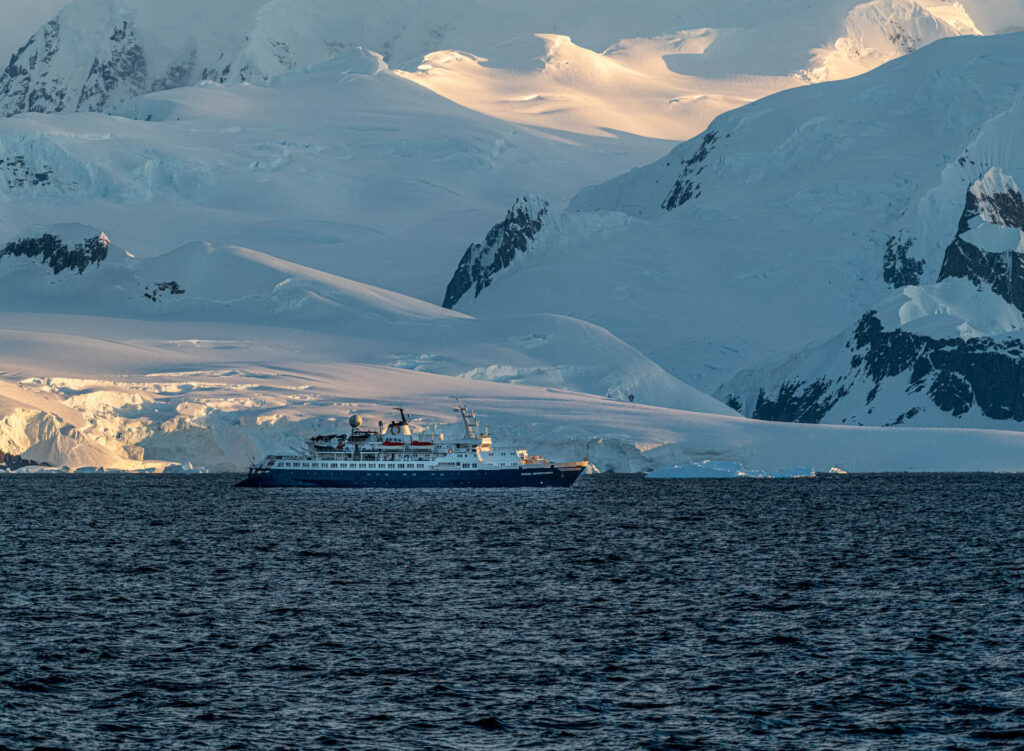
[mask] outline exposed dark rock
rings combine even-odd
[[[9,243],[0,250],[0,260],[5,256],[39,258],[57,274],[68,269],[83,273],[90,264],[99,266],[107,257],[109,244],[105,236],[98,236],[84,240],[71,248],[60,238],[51,234],[44,234],[36,238],[25,238]]]
[[[913,36],[908,30],[897,24],[893,24],[888,33],[888,37],[890,41],[903,56],[917,50],[920,45],[920,40]]]
[[[185,290],[181,288],[177,281],[163,282],[155,283],[146,286],[143,296],[156,303],[165,293],[173,295],[180,295],[185,294]]]
[[[1017,229],[1024,229],[1024,201],[1019,191],[1009,187],[1005,192],[976,195],[973,189],[967,192],[964,209],[959,223],[957,236],[947,248],[939,274],[939,281],[952,277],[967,278],[974,284],[990,286],[993,292],[1024,312],[1024,257],[1014,249],[994,252],[990,249],[982,249],[962,237],[971,230],[971,222],[980,216],[991,223]]]
[[[51,466],[51,465],[27,459],[20,455],[11,454],[0,450],[0,469],[13,470],[17,470],[29,466]]]
[[[43,165],[35,168],[28,165],[24,156],[16,155],[4,159],[0,158],[0,174],[10,189],[23,188],[27,186],[39,186],[48,185],[52,182],[53,174],[53,168],[49,165]]]
[[[884,379],[894,377],[907,370],[914,364],[919,349],[917,340],[922,338],[900,330],[885,332],[876,312],[871,310],[861,318],[854,332],[852,343],[856,353],[851,359],[851,369],[862,368],[871,381],[877,385]]]
[[[883,278],[886,283],[895,288],[919,284],[924,267],[924,261],[908,256],[908,251],[913,245],[913,239],[908,239],[902,242],[898,236],[893,236],[888,239],[883,260]]]
[[[154,92],[170,89],[182,87],[190,84],[193,79],[193,74],[196,63],[196,52],[194,49],[188,58],[176,65],[170,67],[163,76],[156,79],[149,88]]]
[[[985,337],[963,340],[959,338],[936,339],[899,330],[886,331],[873,311],[863,316],[856,330],[853,343],[863,355],[864,371],[877,385],[885,378],[891,378],[910,371],[909,393],[918,393],[927,386],[927,395],[937,407],[958,416],[964,414],[976,403],[985,416],[995,419],[1024,420],[1024,345],[1018,340],[998,341]]]
[[[905,421],[913,418],[920,412],[920,408],[914,407],[901,414],[893,421],[888,426],[895,426],[902,425]]]
[[[692,199],[700,196],[700,186],[694,179],[701,174],[705,167],[704,163],[717,140],[717,132],[709,131],[705,136],[696,152],[689,158],[681,162],[683,169],[662,205],[663,210],[670,211],[683,205]]]
[[[897,329],[887,332],[873,310],[861,318],[847,346],[853,353],[850,373],[831,380],[823,377],[812,382],[788,380],[773,394],[761,390],[750,416],[760,419],[799,422],[820,422],[840,400],[849,395],[855,382],[867,382],[873,386],[864,403],[869,405],[886,379],[910,378],[905,390],[908,395],[919,394],[944,411],[960,417],[976,406],[982,415],[997,420],[1024,421],[1024,342],[1018,339],[999,340],[983,337],[965,340],[959,338],[937,339]],[[920,407],[914,407],[896,418],[891,424],[900,424],[918,414]],[[729,404],[740,401],[730,394]]]
[[[81,91],[77,106],[78,110],[100,111],[106,108],[110,102],[111,91],[120,89],[125,98],[146,92],[147,66],[144,51],[136,42],[133,30],[125,20],[120,27],[115,28],[110,38],[109,59],[103,61],[98,57],[93,61],[90,71]]]
[[[783,384],[776,395],[770,398],[762,388],[752,415],[754,419],[788,422],[809,423],[818,423],[837,402],[846,395],[847,391],[843,388],[832,389],[832,381],[821,379],[812,383],[788,382]]]
[[[989,194],[983,193],[976,200],[978,210],[984,213],[986,220],[1002,226],[1024,230],[1024,196],[1015,188],[1009,185],[1004,191]]]
[[[33,75],[49,66],[61,45],[62,31],[59,19],[55,18],[44,26],[41,38],[38,34],[14,54],[0,78],[0,114],[8,116],[24,112],[61,112],[67,107],[67,84],[57,76],[50,73],[36,80]]]
[[[488,233],[483,243],[474,243],[467,248],[446,290],[442,307],[453,308],[469,290],[475,289],[474,296],[479,296],[480,292],[490,285],[495,274],[511,265],[516,256],[526,251],[540,230],[549,207],[548,202],[536,197],[526,197],[517,199],[503,221],[495,225]]]
[[[950,277],[962,277],[968,279],[977,285],[986,285],[991,287],[992,291],[1019,309],[1024,310],[1024,260],[1016,251],[1007,251],[1000,253],[988,253],[959,237],[947,248],[938,280]]]
[[[938,339],[897,329],[886,331],[874,310],[862,316],[846,346],[852,352],[849,372],[829,378],[784,382],[773,395],[761,391],[751,415],[764,420],[819,421],[859,383],[869,385],[864,406],[872,405],[885,381],[899,377],[906,379],[905,392],[959,417],[977,407],[981,414],[992,419],[1024,421],[1024,344],[1020,339],[979,337],[968,340],[958,338]],[[1005,178],[1000,189],[992,189],[991,175],[968,190],[955,237],[946,250],[938,278],[964,277],[979,287],[984,286],[1024,312],[1024,256],[1013,248],[981,248],[966,239],[967,234],[982,223],[1024,230],[1024,201],[1019,191]],[[895,287],[919,283],[924,263],[908,255],[913,241],[892,237],[887,244],[882,270],[885,281]],[[901,424],[919,414],[918,405],[897,416],[891,424]]]
[[[200,78],[204,80],[212,81],[220,83],[224,83],[229,79],[231,72],[231,66],[229,64],[222,69],[206,68],[202,71]]]

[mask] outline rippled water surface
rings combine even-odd
[[[81,477],[0,477],[0,748],[119,748],[650,748],[981,748],[1024,745],[1024,480],[1008,476],[835,477],[792,481],[647,481],[634,477],[584,477],[572,490],[359,491],[234,489],[227,477]]]

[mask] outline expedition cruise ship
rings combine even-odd
[[[461,438],[448,438],[442,433],[413,433],[404,411],[399,408],[400,420],[391,422],[386,428],[381,421],[377,430],[363,430],[360,415],[350,417],[351,435],[316,436],[307,442],[308,450],[301,455],[273,455],[250,467],[248,477],[238,485],[248,487],[328,487],[351,488],[382,487],[569,487],[588,466],[588,462],[554,463],[520,449],[493,445],[488,428],[480,432],[478,419],[456,398],[466,433]]]

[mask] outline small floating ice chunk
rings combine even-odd
[[[747,468],[738,462],[732,462],[705,460],[700,462],[657,468],[645,476],[649,479],[671,479],[730,478],[742,477],[759,478],[786,478],[809,477],[815,476],[815,472],[812,468],[794,467],[771,471]]]

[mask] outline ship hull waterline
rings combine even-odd
[[[544,466],[532,468],[444,471],[422,471],[381,470],[371,471],[345,470],[266,469],[252,472],[236,486],[261,488],[284,487],[363,488],[508,488],[531,487],[570,487],[584,470],[583,466],[564,467]]]

